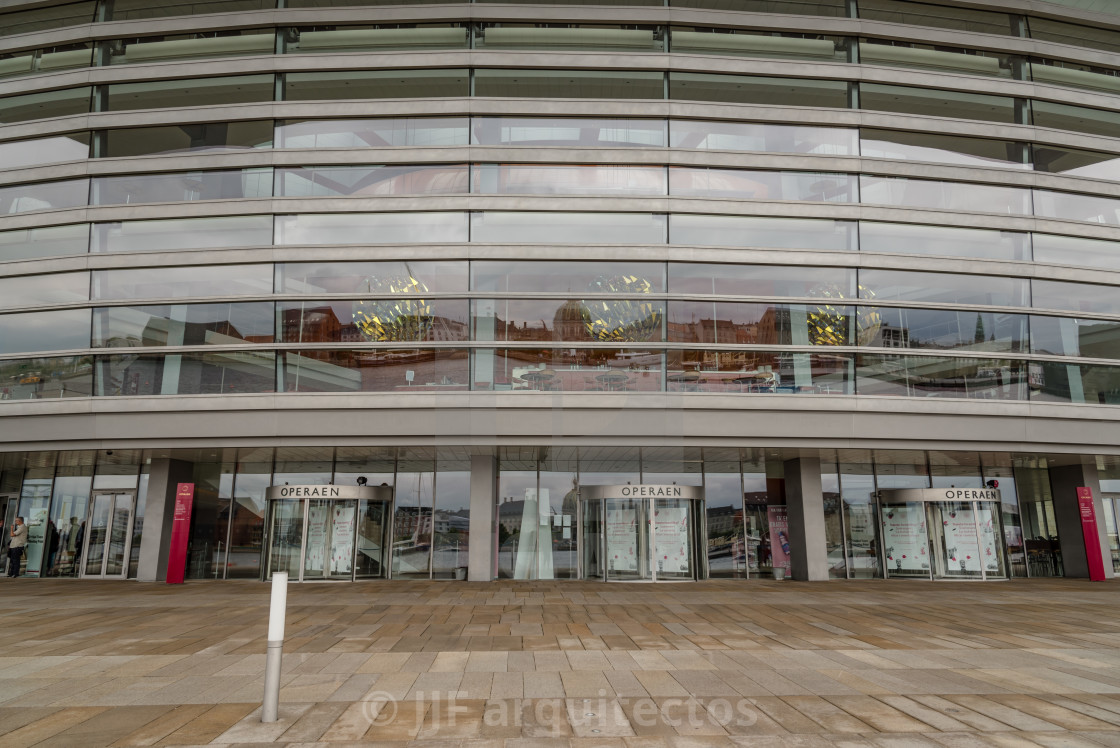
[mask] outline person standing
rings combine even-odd
[[[8,577],[15,578],[20,575],[21,560],[27,543],[28,531],[26,526],[22,517],[16,517],[10,533],[10,543],[8,552],[9,560]]]

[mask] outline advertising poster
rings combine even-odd
[[[883,535],[884,551],[888,572],[896,575],[917,574],[927,574],[930,569],[927,542],[927,532],[924,506],[919,504],[888,506],[883,508]]]
[[[191,520],[195,485],[191,483],[178,483],[177,487],[173,515],[166,578],[167,584],[180,584],[184,582],[185,577]]]
[[[971,509],[952,509],[942,508],[942,520],[945,539],[947,572],[980,573],[982,566],[981,553],[976,531],[975,516]]]
[[[688,529],[688,511],[686,507],[658,507],[655,511],[654,527],[657,565],[657,572],[690,574],[690,549]]]
[[[638,571],[637,540],[637,510],[633,508],[612,508],[608,506],[606,513],[606,532],[608,565],[610,570],[618,572],[634,572]]]
[[[350,574],[353,556],[354,523],[356,507],[352,505],[334,506],[332,513],[332,529],[330,570],[332,574]]]
[[[788,575],[790,571],[790,555],[788,510],[785,506],[767,506],[767,514],[770,536],[772,563],[772,567],[785,569]]]
[[[328,507],[313,505],[309,507],[305,567],[305,571],[312,572],[323,572],[326,550]]]

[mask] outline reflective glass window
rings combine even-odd
[[[852,268],[766,265],[738,265],[683,263],[668,263],[669,292],[676,294],[705,294],[756,297],[814,297],[824,299],[854,299],[856,295],[856,271]]]
[[[469,95],[469,72],[464,69],[424,69],[420,70],[392,70],[289,73],[284,76],[284,101],[362,99],[397,99],[451,97],[464,97]]]
[[[473,302],[472,322],[476,340],[521,341],[624,342],[662,341],[663,337],[664,302],[657,300],[644,299],[639,295],[622,296],[631,288],[646,286],[641,280],[627,285],[620,280],[613,287],[619,289],[619,298],[555,300],[477,300]]]
[[[904,301],[919,303],[951,303],[1003,306],[1029,306],[1030,294],[1028,280],[1019,278],[906,271],[860,269],[859,274],[859,294],[861,299]]]
[[[679,53],[729,55],[790,59],[805,59],[842,62],[847,62],[847,41],[846,37],[776,32],[760,32],[726,28],[714,28],[687,26],[673,26],[671,30],[671,51]]]
[[[281,342],[296,343],[369,343],[443,341],[461,341],[469,339],[467,301],[460,299],[438,299],[424,298],[416,291],[409,294],[355,300],[303,301],[278,302],[276,312]]]
[[[25,75],[35,72],[46,72],[87,67],[91,65],[93,51],[92,44],[88,42],[79,42],[35,50],[25,50],[17,52],[0,54],[0,77]]]
[[[1027,348],[1027,315],[992,312],[876,307],[860,307],[857,316],[858,345],[888,348],[896,348],[1009,352],[1025,352]]]
[[[0,14],[0,37],[86,24],[93,22],[97,3],[90,0],[86,2],[77,2],[16,11]]]
[[[431,573],[432,513],[435,485],[434,459],[429,451],[418,454],[409,454],[420,450],[408,450],[398,458],[394,497],[393,548],[391,560],[391,574],[396,579],[408,578],[429,579]]]
[[[858,202],[855,175],[827,172],[790,172],[691,167],[669,167],[669,194],[676,196],[770,200],[830,202]]]
[[[276,0],[114,0],[110,6],[110,13],[106,20],[121,20],[218,13],[223,12],[237,12],[257,10],[266,10],[274,8]]]
[[[428,49],[444,49],[467,48],[469,44],[469,27],[463,23],[448,23],[444,24],[394,24],[351,26],[321,25],[284,29],[285,53],[320,53]]]
[[[794,394],[839,395],[851,394],[852,360],[850,355],[755,351],[699,350],[667,351],[667,390],[675,392],[702,392],[732,394]]]
[[[280,148],[373,148],[398,146],[429,147],[464,145],[469,143],[469,121],[467,117],[428,117],[424,118],[396,118],[292,121],[279,123],[277,127],[277,143]]]
[[[98,347],[186,346],[219,345],[246,343],[269,343],[274,341],[274,305],[270,302],[243,302],[245,303],[107,307],[94,310],[92,345]]]
[[[859,46],[859,59],[861,64],[926,69],[948,72],[1007,78],[1013,78],[1014,65],[1012,56],[983,50],[877,39],[861,39]]]
[[[111,84],[106,87],[106,111],[140,110],[179,107],[179,108],[273,101],[273,75],[238,76]]]
[[[99,223],[93,225],[91,252],[137,252],[170,251],[186,249],[224,248],[254,246],[268,246],[272,244],[272,216],[231,216],[200,218],[170,219]]]
[[[248,55],[268,55],[273,53],[275,48],[275,32],[270,29],[226,29],[216,34],[212,32],[117,39],[103,42],[106,62],[110,65],[141,63],[152,63],[172,60],[214,58]]]
[[[529,23],[507,22],[488,22],[477,25],[474,48],[488,49],[608,50],[613,51],[659,52],[664,50],[664,31],[661,27],[645,25]]]
[[[1095,358],[1120,359],[1120,322],[1066,317],[1052,317],[1031,315],[1030,322],[1031,349],[1034,353]]]
[[[330,196],[352,196],[359,197],[385,195],[437,194],[469,193],[469,170],[466,164],[444,165],[333,166],[279,168],[276,172],[276,191],[278,196],[295,197]]]
[[[855,250],[857,246],[856,222],[835,220],[769,217],[675,214],[670,217],[670,244],[709,246],[787,248],[830,250]]]
[[[460,212],[377,213],[276,215],[276,245],[373,244],[460,242],[468,242],[468,225],[466,213]]]
[[[1023,143],[939,134],[860,128],[859,152],[864,157],[883,158],[912,161],[922,161],[980,167],[1030,169],[1030,163],[1025,163]]]
[[[0,400],[53,399],[64,397],[90,397],[93,393],[93,358],[89,356],[16,359],[0,361]]]
[[[668,338],[672,342],[731,345],[819,345],[836,346],[852,344],[851,331],[855,307],[822,302],[818,304],[757,304],[711,301],[675,301],[669,303]]]
[[[1031,399],[1046,402],[1063,402],[1120,405],[1120,367],[1097,365],[1079,365],[1054,362],[1031,362]]]
[[[913,254],[1015,260],[1029,260],[1031,256],[1029,235],[1025,233],[975,228],[968,228],[907,224],[896,224],[861,221],[859,226],[861,251],[900,254]]]
[[[171,173],[167,174],[142,174],[93,178],[93,205],[111,205],[272,197],[272,168],[259,168],[239,170]]]
[[[831,16],[842,17],[847,15],[847,6],[845,0],[670,0],[669,5],[675,7],[735,11],[744,11],[768,13],[780,13]]]
[[[621,165],[577,165],[511,164],[481,164],[473,167],[473,191],[482,194],[571,194],[632,195],[666,195],[666,168],[658,166]]]
[[[272,121],[252,121],[186,124],[179,125],[107,130],[103,134],[104,157],[122,157],[176,153],[236,150],[259,148],[268,148],[272,146],[273,130]]]
[[[1036,99],[1031,102],[1033,124],[1037,126],[1114,137],[1120,129],[1120,112],[1055,103]]]
[[[1030,189],[1025,188],[868,175],[860,175],[860,194],[862,203],[925,209],[963,211],[1018,215],[1029,215],[1031,211]]]
[[[485,97],[504,97],[556,99],[561,98],[618,99],[664,99],[663,83],[663,72],[617,70],[607,71],[585,70],[507,69],[480,69],[474,73],[474,95]]]
[[[666,219],[663,214],[615,213],[519,212],[504,212],[490,211],[471,213],[471,241],[482,243],[630,244],[664,244],[666,240]]]
[[[1014,360],[859,354],[856,358],[856,394],[868,396],[901,396],[931,398],[950,398],[992,400],[1027,400],[1027,362]]]
[[[229,351],[217,353],[153,354],[137,354],[102,356],[97,358],[97,395],[102,396],[205,395],[259,393],[275,392],[275,353],[271,351]]]
[[[32,184],[24,184],[5,187],[0,187],[0,214],[12,214],[32,211],[83,207],[87,204],[90,182],[86,179],[78,179]]]
[[[1120,269],[1120,243],[1105,240],[1034,233],[1033,238],[1034,261],[1066,265],[1077,265],[1110,269]]]
[[[0,315],[0,353],[6,354],[39,351],[82,349],[89,347],[90,309],[67,309],[54,311],[40,311],[28,313]]]
[[[1113,52],[1120,52],[1120,31],[1108,27],[1083,25],[1036,16],[1032,16],[1027,19],[1031,38],[1079,47],[1085,47]]]
[[[84,160],[89,156],[90,133],[80,132],[35,139],[0,142],[0,164],[12,169],[45,164]]]
[[[671,147],[694,149],[832,155],[855,155],[859,153],[857,146],[857,129],[819,127],[800,125],[741,122],[728,122],[674,119],[669,122]]]
[[[285,0],[285,6],[291,8],[316,8],[339,7],[374,7],[388,5],[421,5],[433,3],[443,3],[447,0]]]
[[[848,104],[848,82],[841,81],[678,72],[669,72],[669,98],[676,100],[683,100],[813,107],[846,108]]]
[[[663,353],[643,349],[571,348],[560,349],[546,348],[518,349],[477,351],[473,376],[476,389],[531,391],[598,392],[657,392],[663,389]]]
[[[99,300],[181,298],[271,294],[272,290],[272,265],[258,264],[254,265],[227,265],[164,267],[106,270],[93,271],[93,298]]]
[[[89,224],[72,224],[70,225],[17,229],[0,232],[0,262],[45,257],[88,253]]]
[[[444,261],[380,262],[325,262],[281,263],[276,265],[276,293],[309,295],[326,294],[384,294],[389,295],[413,293],[413,289],[423,292],[462,292],[467,290],[467,262],[448,260]]]
[[[1058,146],[1035,144],[1033,148],[1033,158],[1036,169],[1040,171],[1114,181],[1120,181],[1120,156],[1114,154],[1071,149]]]
[[[1015,99],[1008,97],[934,89],[867,83],[860,83],[860,107],[864,109],[930,116],[1012,123],[1016,122]]]
[[[1059,60],[1032,58],[1030,66],[1032,80],[1043,83],[1115,93],[1120,92],[1120,70]]]
[[[1034,190],[1035,215],[1043,217],[1089,222],[1110,225],[1120,225],[1120,198],[1077,194],[1044,190]]]
[[[620,118],[557,118],[508,116],[510,117],[473,117],[471,123],[472,143],[480,145],[631,147],[662,147],[666,145],[666,120],[655,120]]]
[[[88,272],[68,272],[42,275],[0,277],[0,307],[9,308],[27,307],[88,301],[90,294],[90,277]]]
[[[1033,307],[1043,309],[1056,309],[1095,314],[1120,314],[1120,290],[1115,286],[1035,279],[1032,282],[1032,291]]]
[[[88,113],[90,109],[91,88],[83,87],[5,97],[0,99],[0,124],[6,124],[41,119]]]
[[[962,31],[992,34],[1015,35],[1010,14],[903,0],[860,0],[859,15],[864,19],[914,25],[918,25]]]
[[[469,363],[466,349],[388,349],[380,348],[371,350],[311,350],[289,351],[283,353],[283,392],[418,392],[461,391],[469,389]]]
[[[567,262],[520,260],[479,260],[471,263],[471,291],[504,293],[567,292],[600,293],[599,289],[617,279],[616,285],[624,279],[631,279],[628,284],[632,292],[660,293],[665,291],[664,263],[642,262]]]

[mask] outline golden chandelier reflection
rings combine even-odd
[[[585,328],[595,342],[641,342],[660,337],[663,314],[659,303],[638,299],[597,299],[582,301]],[[600,276],[590,283],[588,290],[595,293],[622,295],[649,295],[652,291],[652,286],[648,279],[631,275]]]
[[[841,287],[834,284],[821,284],[810,290],[809,296],[822,299],[817,305],[809,307],[807,316],[809,341],[811,345],[828,346],[850,345],[849,326],[851,322],[851,307],[846,311],[837,307],[853,303],[855,299],[849,299]],[[882,318],[877,308],[860,306],[855,320],[858,337],[857,345],[866,345],[873,341],[882,324]],[[861,285],[858,288],[857,298],[867,299],[874,298],[874,292]],[[830,302],[838,302],[835,306]]]
[[[385,278],[367,277],[360,284],[372,294],[393,295],[395,298],[361,300],[354,303],[352,317],[354,324],[365,339],[371,342],[392,342],[425,340],[434,324],[431,304],[417,295],[428,293],[427,285],[408,274]]]

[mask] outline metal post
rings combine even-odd
[[[272,577],[272,586],[268,630],[264,696],[261,721],[267,723],[276,722],[278,718],[278,708],[282,661],[286,606],[286,595],[288,580],[288,572],[275,572]]]

